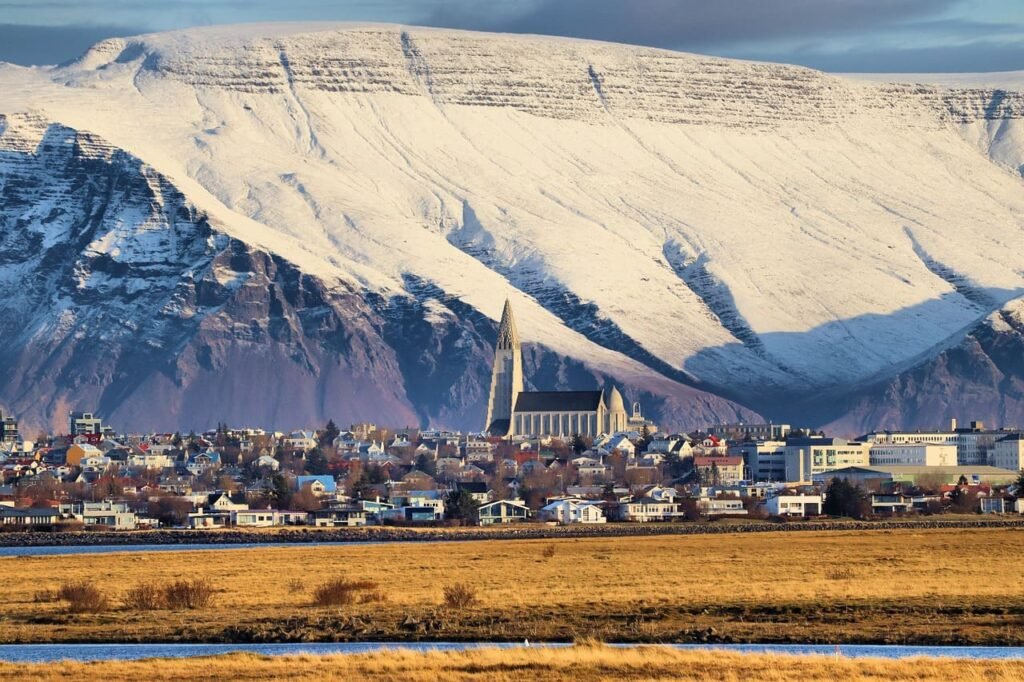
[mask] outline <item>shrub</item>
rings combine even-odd
[[[457,583],[444,587],[443,592],[444,597],[443,602],[446,607],[459,610],[472,606],[478,602],[477,591],[473,586],[463,583]]]
[[[53,592],[48,590],[39,590],[34,593],[33,598],[33,602],[38,603],[49,603],[58,600],[58,596]]]
[[[125,596],[124,601],[126,607],[137,610],[153,610],[161,608],[166,604],[165,595],[161,587],[154,583],[141,583],[128,590]]]
[[[299,593],[305,590],[305,584],[302,580],[297,578],[294,578],[288,582],[287,586],[289,593],[294,594]]]
[[[380,592],[378,583],[366,580],[351,580],[343,578],[336,578],[316,588],[314,592],[314,602],[316,606],[330,607],[347,606],[357,602],[364,603],[375,601],[383,601],[385,596]]]
[[[194,610],[204,608],[211,603],[213,596],[213,588],[209,581],[201,579],[178,581],[165,586],[163,590],[163,601],[168,608],[177,610],[184,609]]]
[[[106,610],[108,604],[106,596],[94,585],[85,581],[63,583],[58,590],[57,595],[59,599],[68,603],[68,611],[75,613],[93,613]]]
[[[556,547],[553,543],[544,547],[542,554],[543,558],[548,559],[553,558],[556,552]]]

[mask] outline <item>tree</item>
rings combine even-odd
[[[866,516],[869,510],[869,504],[861,488],[853,485],[845,479],[833,478],[826,491],[826,498],[823,504],[823,511],[826,515],[843,517],[862,518]]]
[[[148,512],[150,516],[157,519],[162,525],[181,526],[187,522],[188,514],[193,511],[193,504],[188,498],[175,496],[164,496],[148,501]]]
[[[965,514],[979,512],[978,492],[971,491],[966,485],[958,485],[949,493],[950,506],[950,510],[956,513],[961,513]]]
[[[288,482],[283,475],[276,473],[270,479],[272,488],[268,491],[268,497],[277,509],[287,509],[290,504],[292,492]]]
[[[693,470],[693,458],[689,456],[687,457],[682,457],[676,452],[672,452],[667,454],[664,461],[667,475],[673,480],[681,478],[690,474]]]
[[[315,448],[306,455],[305,471],[308,475],[324,475],[329,472],[328,463],[328,459],[319,448]]]
[[[414,464],[414,468],[432,477],[436,476],[437,470],[435,461],[425,453],[421,453],[417,457]]]
[[[476,519],[478,504],[467,490],[462,489],[452,491],[445,497],[445,513],[448,518],[461,520],[464,524],[474,522]]]
[[[1024,495],[1024,468],[1019,473],[1017,478],[1014,483],[1017,492],[1016,493],[1018,497]]]
[[[646,452],[653,438],[649,428],[647,424],[644,424],[641,430],[639,442],[637,444],[637,452]]]
[[[587,449],[587,445],[584,439],[580,434],[577,433],[572,435],[571,442],[571,446],[574,453],[578,455],[582,453]]]
[[[320,442],[328,446],[333,446],[334,442],[340,435],[340,429],[331,418],[327,423],[323,431]]]

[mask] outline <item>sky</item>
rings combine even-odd
[[[79,55],[90,45],[105,38],[203,25],[263,21],[369,21],[509,32],[569,36],[660,47],[730,57],[792,63],[835,72],[949,73],[1024,70],[1024,0],[0,0],[0,60],[23,64],[61,63]]]

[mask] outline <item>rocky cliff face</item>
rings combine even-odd
[[[1024,292],[1024,194],[1018,169],[1024,162],[1024,96],[1003,89],[860,82],[784,65],[750,63],[584,41],[383,26],[286,25],[211,28],[104,41],[73,64],[49,69],[0,68],[0,196],[5,372],[0,404],[47,421],[74,404],[144,428],[171,414],[185,428],[225,420],[314,425],[328,417],[480,428],[496,316],[509,296],[534,354],[534,386],[587,388],[613,381],[677,428],[761,413],[778,420],[831,422],[843,416],[864,389],[892,379],[959,344],[969,330]],[[978,378],[950,372],[950,387]]]

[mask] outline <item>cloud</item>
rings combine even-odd
[[[461,2],[445,2],[428,14],[427,20],[431,25],[524,33],[538,33],[687,49],[752,42],[765,42],[811,36],[842,34],[888,27],[904,21],[933,18],[957,4],[959,0],[536,0],[527,4],[517,3],[518,10],[493,4],[484,9]]]
[[[75,25],[55,26],[47,26],[0,24],[0,60],[23,65],[41,65],[61,63],[76,58],[97,42],[110,37],[135,35],[146,31],[141,29],[118,26],[79,26]]]

